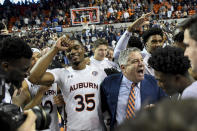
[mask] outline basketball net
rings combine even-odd
[[[81,22],[83,29],[88,29],[89,28],[88,24],[89,26],[89,22],[85,21],[86,22]]]

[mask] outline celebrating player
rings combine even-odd
[[[100,84],[106,75],[103,70],[99,69],[94,66],[88,66],[84,60],[84,48],[79,40],[72,40],[72,41],[67,38],[61,37],[57,42],[55,46],[44,56],[38,61],[31,71],[29,79],[32,83],[46,85],[54,83],[54,82],[58,84],[63,94],[64,100],[66,102],[67,122],[67,130],[77,131],[81,130],[102,131],[103,129],[103,122],[100,116],[101,112],[100,105]],[[66,68],[59,69],[55,69],[49,72],[46,72],[47,67],[51,62],[53,58],[60,50],[67,50],[67,57],[68,57],[72,67],[65,69]]]

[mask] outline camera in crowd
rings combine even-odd
[[[22,112],[21,112],[19,107],[13,104],[7,103],[3,103],[2,101],[5,97],[6,84],[10,86],[10,89],[14,87],[14,82],[7,83],[6,79],[8,78],[8,74],[0,68],[0,121],[4,123],[13,129],[13,130],[18,128],[23,124],[26,119],[27,116]],[[37,116],[36,123],[36,128],[37,130],[41,130],[48,129],[51,121],[51,118],[49,112],[50,112],[50,108],[47,106],[42,107],[40,106],[36,106],[32,108],[32,110],[35,114]],[[4,117],[5,116],[7,117]]]
[[[20,112],[19,107],[13,104],[5,103],[1,103],[0,106],[0,112],[3,112],[6,116],[7,114],[7,117],[11,119],[12,122],[11,123],[13,123],[15,124],[10,126],[14,126],[13,129],[17,129],[18,128],[23,124],[26,119],[26,115],[22,112]],[[32,108],[32,110],[35,114],[37,116],[36,123],[36,128],[37,130],[41,130],[48,129],[50,124],[51,120],[49,112],[50,112],[50,108],[46,106],[44,107],[38,106],[36,106]],[[9,123],[11,122],[9,120],[8,123]]]

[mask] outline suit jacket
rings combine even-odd
[[[116,122],[116,113],[118,98],[120,86],[122,81],[123,75],[122,73],[117,73],[119,74],[114,74],[109,76],[105,78],[101,85],[101,98],[102,110],[104,111],[108,110],[111,117],[110,128],[112,131],[114,127],[114,125]],[[163,97],[167,96],[162,90],[162,89],[157,86],[157,82],[153,76],[145,74],[144,79],[145,80],[142,80],[140,84],[141,84],[140,90],[141,96],[141,105],[152,104],[156,102],[162,98]]]

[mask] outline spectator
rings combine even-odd
[[[148,60],[150,57],[153,51],[157,49],[158,47],[162,47],[164,44],[163,35],[163,31],[159,28],[150,28],[150,29],[145,32],[144,32],[143,36],[143,40],[145,45],[145,47],[142,52],[143,53],[145,66],[146,72],[144,73],[149,74],[150,74],[154,76],[154,70],[151,68],[150,67],[148,64]]]
[[[90,59],[90,66],[91,64],[104,70],[105,68],[109,68],[113,67],[117,69],[119,67],[116,64],[111,61],[110,61],[106,58],[108,46],[108,42],[106,40],[102,39],[97,39],[99,40],[96,40],[93,46],[94,57],[93,55]]]
[[[124,17],[124,21],[127,22],[129,17],[129,14],[125,8],[124,15],[123,13]]]
[[[186,19],[181,25],[181,26],[184,30],[184,42],[186,45],[185,56],[188,56],[191,62],[192,72],[196,73],[197,71],[197,59],[196,54],[195,56],[197,50],[196,50],[197,48],[196,43],[197,39],[196,38],[197,34],[196,30],[197,20],[197,15],[195,15],[190,18]],[[187,97],[188,93],[193,92],[193,90],[195,91],[197,90],[193,87],[189,88],[188,89],[188,90],[184,92],[187,94],[187,95],[184,96]]]

